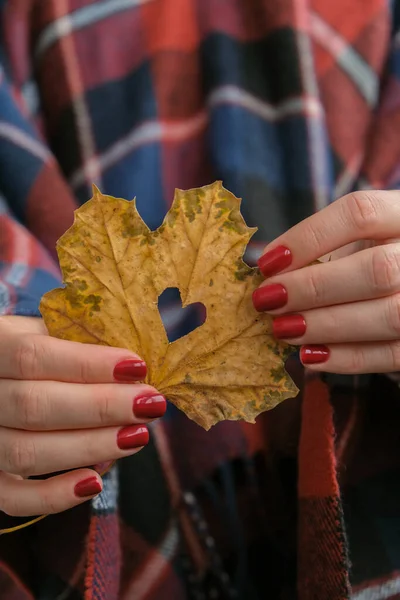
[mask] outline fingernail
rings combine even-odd
[[[121,361],[115,366],[113,376],[118,381],[140,381],[145,379],[147,372],[147,368],[145,362],[139,359],[127,359],[122,361]]]
[[[318,364],[326,362],[328,360],[330,353],[329,349],[323,345],[311,345],[307,346],[303,346],[300,351],[300,357],[303,364],[306,365]]]
[[[125,450],[133,449],[147,445],[149,438],[149,433],[147,427],[139,425],[132,426],[128,426],[123,428],[118,432],[117,439],[117,444],[120,449]]]
[[[133,411],[135,416],[139,418],[158,418],[164,415],[167,407],[166,400],[164,396],[160,394],[156,395],[144,395],[135,397],[133,404]]]
[[[302,315],[285,315],[274,318],[272,326],[274,337],[278,339],[287,339],[300,337],[304,335],[306,331],[306,321]]]
[[[266,285],[259,288],[254,291],[252,296],[254,308],[259,312],[272,310],[283,307],[287,302],[288,296],[286,288],[280,284],[273,284],[271,285]]]
[[[258,262],[258,266],[263,275],[267,277],[274,275],[278,273],[290,265],[292,261],[292,255],[291,251],[287,248],[283,246],[279,246],[268,252],[259,258]]]
[[[74,492],[76,496],[80,498],[92,496],[97,494],[102,491],[102,486],[99,480],[94,476],[85,479],[79,482],[75,485]]]

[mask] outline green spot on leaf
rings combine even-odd
[[[148,229],[141,219],[139,219],[132,214],[132,210],[126,210],[121,216],[122,224],[121,235],[125,238],[129,237],[132,238],[147,234]]]
[[[197,214],[202,214],[202,207],[200,197],[197,190],[192,190],[186,194],[183,201],[184,205],[184,213],[189,222],[193,222]]]

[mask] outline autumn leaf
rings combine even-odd
[[[57,249],[65,287],[51,291],[43,297],[40,308],[50,334],[60,338],[88,343],[122,347],[138,353],[148,365],[147,383],[153,385],[190,418],[207,430],[218,421],[243,419],[252,423],[258,414],[297,394],[298,390],[284,369],[284,362],[290,350],[286,344],[276,341],[271,335],[271,317],[256,312],[252,306],[251,294],[263,279],[258,270],[248,267],[242,260],[243,253],[255,229],[248,228],[240,212],[240,200],[217,183],[188,191],[176,190],[174,201],[161,226],[155,231],[150,231],[138,213],[135,202],[103,195],[95,187],[93,198],[76,211],[73,225],[58,242]],[[202,326],[176,341],[169,343],[158,309],[158,298],[165,288],[179,288],[183,307],[200,302],[206,307],[206,321]]]

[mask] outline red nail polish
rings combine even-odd
[[[280,272],[291,264],[292,260],[292,255],[291,251],[287,248],[283,246],[279,246],[268,252],[259,258],[258,262],[258,266],[263,275],[267,277],[274,275]]]
[[[145,379],[147,372],[147,368],[145,362],[139,359],[128,359],[121,361],[115,366],[113,376],[118,381],[131,381],[141,381]]]
[[[117,444],[120,449],[124,450],[128,450],[136,448],[147,445],[149,438],[149,433],[147,427],[139,425],[134,425],[122,428],[118,433],[117,438]]]
[[[254,308],[260,312],[273,310],[284,306],[287,302],[288,297],[286,288],[280,284],[273,284],[271,285],[266,285],[259,288],[254,291],[252,296]]]
[[[278,339],[288,339],[300,337],[304,335],[306,331],[306,321],[302,315],[285,315],[274,318],[272,325],[274,337]]]
[[[311,345],[307,346],[303,346],[300,351],[300,357],[303,364],[306,365],[318,364],[326,362],[328,360],[330,353],[329,348],[323,345]]]
[[[75,485],[74,492],[76,496],[80,498],[92,496],[97,494],[102,491],[102,486],[100,481],[94,476],[83,480],[79,482]]]
[[[165,397],[160,394],[156,395],[152,395],[148,394],[148,395],[137,396],[134,400],[133,405],[133,411],[135,416],[139,418],[158,418],[164,415],[167,406]]]

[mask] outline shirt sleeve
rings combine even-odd
[[[42,295],[60,284],[61,279],[55,253],[56,241],[72,222],[73,212],[76,207],[76,202],[42,133],[38,116],[40,112],[31,96],[38,98],[34,80],[28,78],[29,85],[23,84],[25,80],[5,50],[3,12],[0,12],[0,88],[0,315],[40,316],[39,305]],[[31,70],[27,55],[25,74],[27,78]],[[24,88],[29,89],[29,95]]]
[[[10,214],[6,210],[5,202],[1,202],[0,207],[0,315],[11,315],[40,316],[39,307],[40,300],[43,294],[60,284],[60,276],[56,265],[47,252],[33,235]]]

